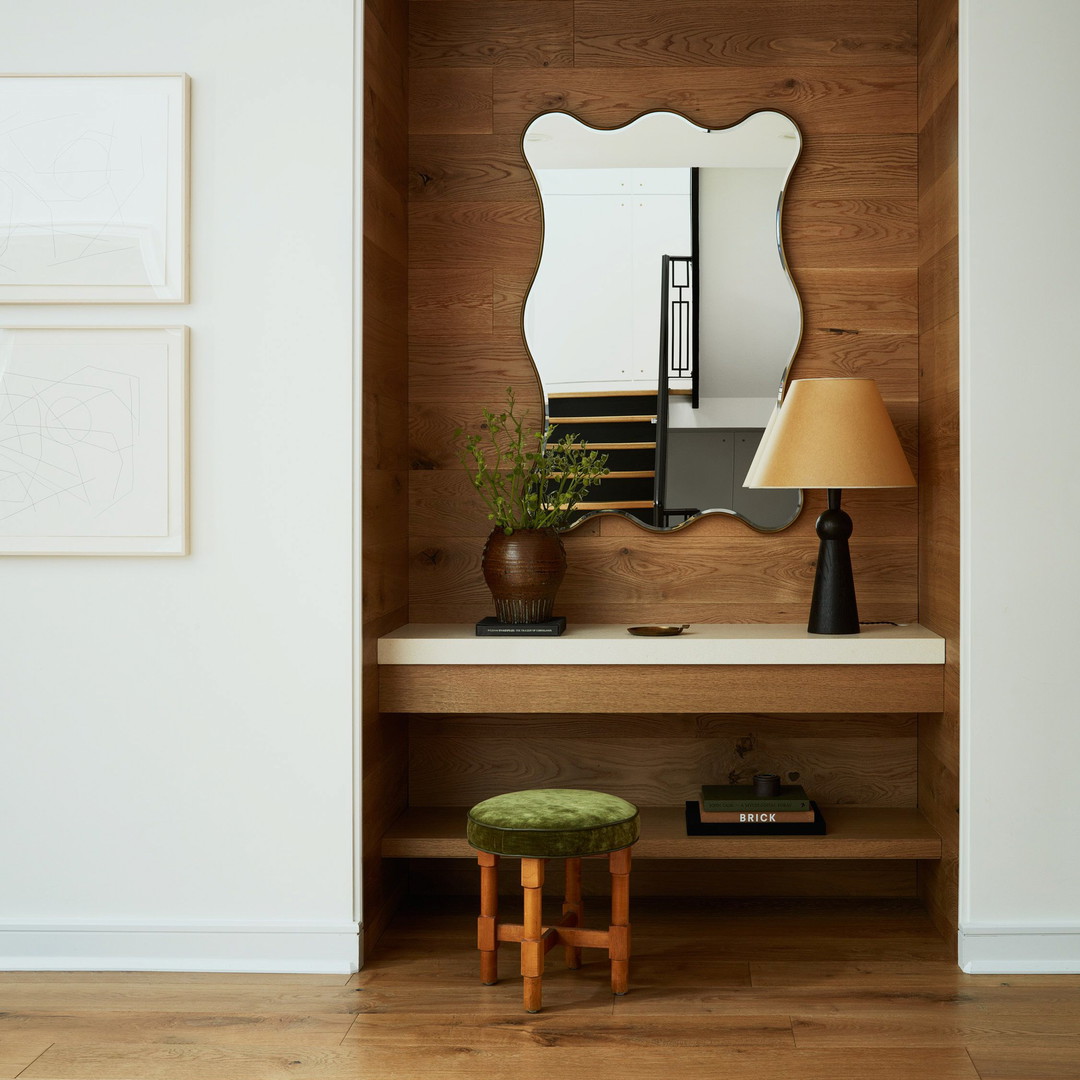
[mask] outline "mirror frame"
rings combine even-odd
[[[546,396],[539,369],[525,332],[525,308],[543,259],[545,232],[544,202],[535,173],[526,153],[525,141],[528,131],[537,120],[555,114],[569,116],[584,127],[597,131],[614,131],[627,127],[643,117],[660,113],[676,116],[690,124],[709,133],[729,130],[737,127],[759,113],[770,112],[783,116],[792,123],[800,137],[799,147],[788,174],[789,180],[801,156],[803,132],[792,116],[778,109],[765,108],[752,110],[734,123],[713,127],[706,127],[676,109],[649,109],[639,112],[623,123],[610,125],[592,124],[567,109],[548,109],[535,114],[523,128],[519,141],[519,150],[527,168],[540,209],[540,243],[536,261],[520,304],[519,327],[523,344],[531,366],[543,408],[545,430],[549,421]],[[796,508],[791,518],[782,525],[769,527],[757,525],[733,509],[718,508],[706,510],[673,526],[657,526],[642,521],[625,510],[613,509],[591,510],[559,532],[570,533],[584,523],[606,516],[618,516],[648,532],[664,535],[676,533],[708,517],[723,516],[737,519],[757,533],[778,533],[790,528],[800,517],[805,505],[804,491],[799,488]],[[782,217],[787,188],[786,183],[779,194],[775,216],[776,243],[782,267],[791,284],[799,312],[799,335],[781,374],[776,396],[776,408],[781,406],[805,332],[805,318],[802,300],[791,273],[783,242]]]

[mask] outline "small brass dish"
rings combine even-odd
[[[628,627],[628,633],[639,636],[672,636],[681,634],[683,630],[688,629],[691,624],[670,624],[666,625],[648,625]]]

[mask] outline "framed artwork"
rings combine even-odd
[[[115,76],[0,76],[0,303],[107,302],[185,302],[187,298],[187,263],[189,79],[184,74]]]
[[[41,328],[0,328],[0,554],[177,555],[187,554],[187,328]]]

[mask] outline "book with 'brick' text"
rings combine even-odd
[[[791,824],[812,822],[815,818],[814,810],[800,811],[736,811],[712,812],[704,810],[699,800],[699,816],[702,823],[728,824],[733,823]]]
[[[826,823],[816,803],[810,802],[812,820],[803,822],[714,822],[702,821],[698,801],[689,799],[685,803],[686,832],[688,836],[751,836],[755,837],[772,836],[810,836],[826,834]]]

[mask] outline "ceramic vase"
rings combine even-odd
[[[554,528],[516,530],[509,534],[497,527],[489,536],[483,553],[482,566],[484,577],[494,599],[497,620],[504,623],[536,623],[551,618],[556,594],[565,574],[566,558],[561,536]]]

